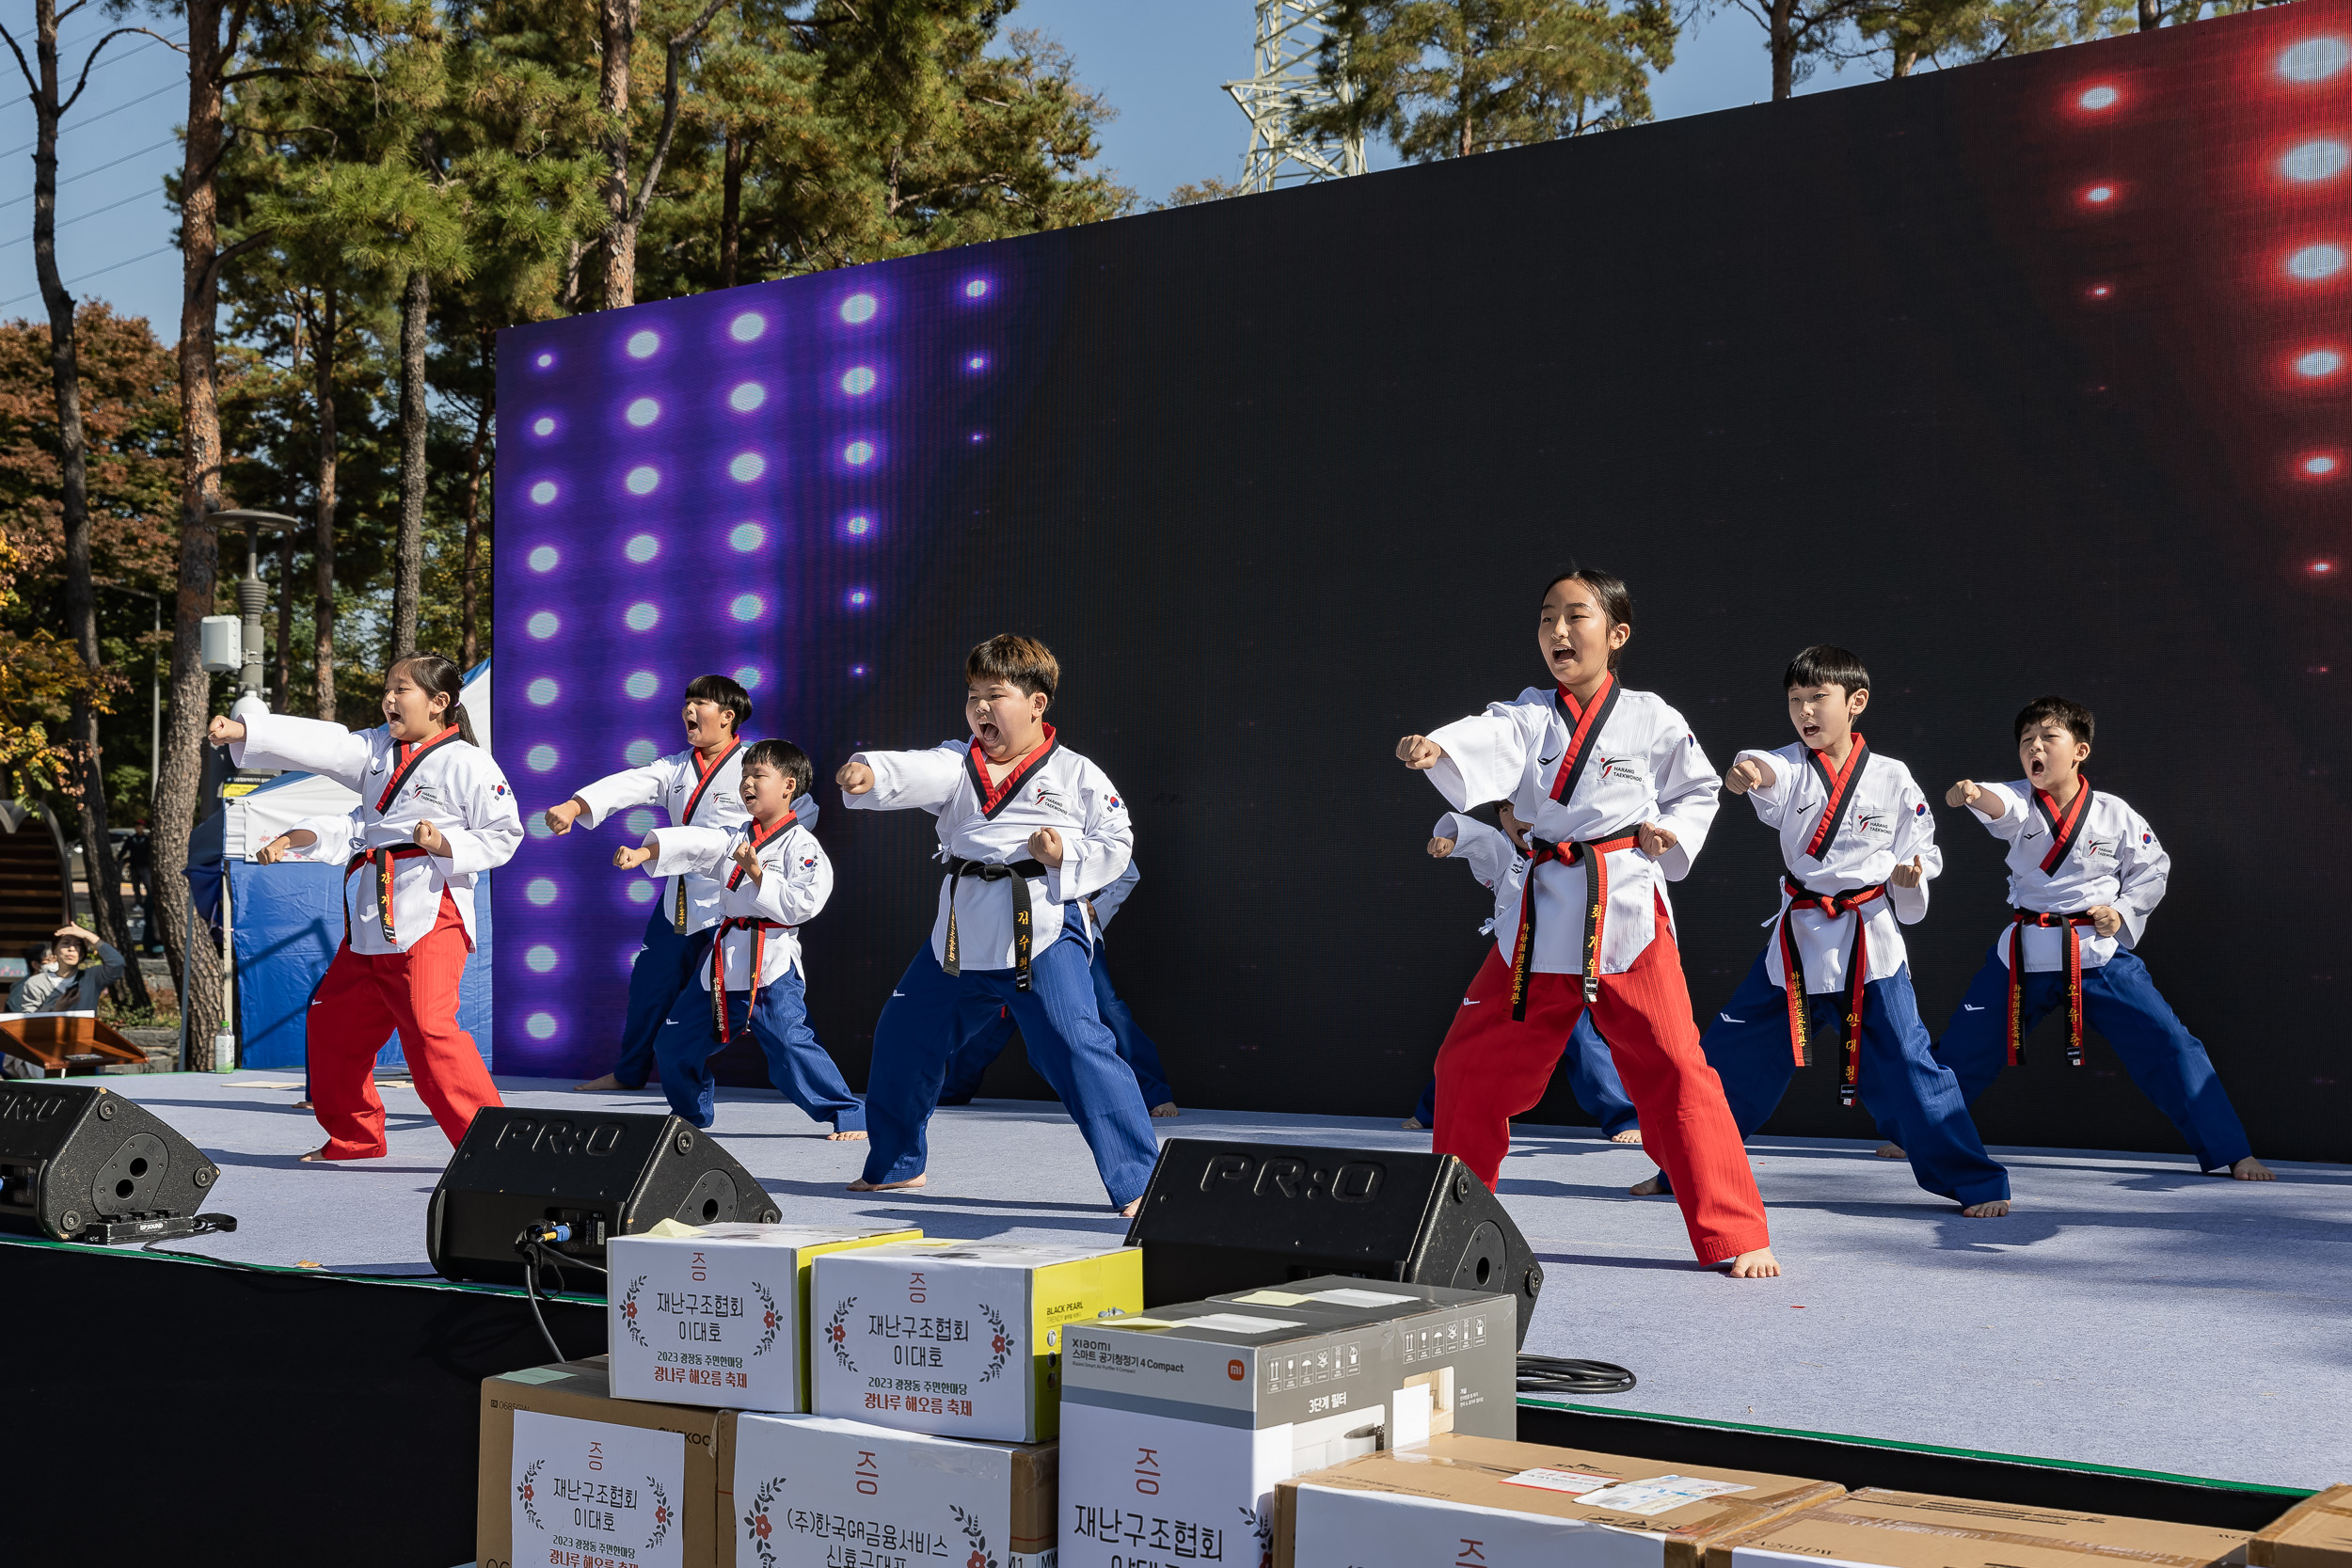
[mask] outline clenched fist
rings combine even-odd
[[[1636,830],[1637,844],[1642,852],[1653,859],[1661,858],[1678,844],[1678,837],[1673,830],[1649,822],[1643,822]]]
[[[418,822],[410,836],[417,845],[434,856],[447,858],[451,853],[451,844],[430,819]]]
[[[1963,779],[1951,786],[1946,797],[1947,807],[1974,807],[1985,793],[1974,781]]]
[[[2123,928],[2123,919],[2120,912],[2109,905],[2093,906],[2088,912],[2098,935],[2104,938],[2113,938]]]
[[[1396,757],[1413,770],[1428,770],[1446,755],[1440,746],[1424,736],[1416,735],[1404,737],[1399,741],[1396,750]]]
[[[875,787],[875,777],[872,769],[866,764],[852,761],[843,765],[836,772],[835,782],[846,795],[860,795],[870,792]]]
[[[1724,777],[1724,786],[1734,795],[1743,795],[1755,787],[1769,787],[1776,782],[1776,773],[1758,758],[1744,757],[1736,762]]]
[[[1432,858],[1448,858],[1455,847],[1456,841],[1452,838],[1438,836],[1429,839],[1427,845],[1427,853]]]
[[[587,810],[584,803],[575,798],[545,811],[543,821],[552,834],[560,837],[571,831],[576,819]]]
[[[656,858],[657,850],[653,846],[622,847],[614,851],[612,863],[615,868],[626,870],[636,869],[644,865]]]
[[[247,733],[246,726],[240,721],[224,715],[216,715],[211,719],[207,731],[208,742],[216,746],[227,745],[246,740]]]
[[[757,885],[762,880],[763,869],[757,852],[748,841],[738,845],[733,856],[734,861],[743,873],[749,876],[754,884]]]
[[[1040,829],[1030,835],[1027,844],[1032,858],[1049,868],[1059,868],[1064,863],[1064,844],[1057,831],[1049,827]]]

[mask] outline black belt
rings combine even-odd
[[[1524,1022],[1532,980],[1536,922],[1535,872],[1542,864],[1555,861],[1565,864],[1584,864],[1587,871],[1587,894],[1581,924],[1581,961],[1582,998],[1588,1007],[1597,1001],[1608,889],[1606,855],[1639,844],[1637,829],[1629,828],[1587,840],[1553,842],[1534,837],[1521,891],[1521,915],[1514,946],[1510,999],[1514,1022]]]
[[[1832,920],[1851,912],[1858,916],[1847,959],[1849,989],[1839,1036],[1839,1093],[1841,1106],[1851,1107],[1858,1093],[1859,1038],[1866,1004],[1869,954],[1867,928],[1873,912],[1867,907],[1887,895],[1887,884],[1875,884],[1837,893],[1824,893],[1806,886],[1791,875],[1784,875],[1784,888],[1789,901],[1778,920],[1776,939],[1781,951],[1794,1066],[1805,1066],[1812,1062],[1812,1036],[1803,957],[1795,938],[1793,917],[1799,910],[1811,910]]]
[[[413,842],[364,850],[352,856],[346,865],[346,879],[364,863],[373,867],[373,901],[376,911],[383,941],[397,946],[397,938],[393,907],[394,862],[401,859],[426,857],[429,852]]]
[[[961,974],[958,927],[955,905],[958,883],[967,876],[988,882],[1011,879],[1015,910],[1016,990],[1026,993],[1031,988],[1032,915],[1027,879],[1044,876],[1049,868],[1032,859],[1005,863],[985,863],[950,857],[946,863],[949,879],[948,916],[943,972],[951,977]]]

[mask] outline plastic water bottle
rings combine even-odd
[[[227,1073],[236,1069],[236,1041],[232,1027],[228,1021],[224,1021],[214,1037],[213,1051],[215,1059],[214,1071]]]

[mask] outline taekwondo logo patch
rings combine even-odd
[[[418,785],[412,787],[410,794],[412,801],[419,803],[438,803],[437,798],[430,786]]]
[[[1875,814],[1867,814],[1857,816],[1854,824],[1856,832],[1867,836],[1873,833],[1891,832],[1883,816]]]
[[[1605,756],[1600,758],[1600,777],[1604,782],[1613,778],[1635,779],[1639,776],[1638,768],[1632,758],[1610,758]]]
[[[1063,809],[1062,803],[1058,797],[1041,784],[1037,788],[1035,800],[1040,808],[1057,811]]]

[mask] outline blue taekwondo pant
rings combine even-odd
[[[1581,1012],[1563,1057],[1572,1094],[1584,1112],[1595,1118],[1604,1136],[1612,1137],[1637,1125],[1636,1112],[1623,1086],[1608,1047],[1594,1025],[1591,1008]],[[1433,1073],[1412,1116],[1423,1127],[1434,1128],[1437,1087]]]
[[[977,1020],[998,1006],[1009,1006],[1026,1045],[1030,1061],[1055,1090],[1085,1136],[1113,1206],[1121,1207],[1142,1196],[1159,1149],[1136,1079],[1098,1012],[1090,975],[1091,950],[1080,912],[1065,920],[1064,934],[1032,960],[1030,991],[1019,992],[1013,969],[944,974],[927,940],[902,976],[877,1022],[866,1102],[871,1140],[863,1178],[876,1183],[906,1180],[925,1171],[928,1156],[926,1127],[940,1095],[947,1063]]]
[[[644,933],[643,947],[632,962],[620,1053],[611,1072],[624,1086],[641,1089],[648,1079],[655,1061],[656,1041],[681,992],[695,983],[710,948],[714,927],[678,936],[666,900],[659,900]]]
[[[1889,977],[1866,984],[1857,1091],[1884,1134],[1902,1146],[1921,1188],[1968,1206],[2010,1196],[2006,1169],[1988,1156],[1967,1110],[1962,1084],[1941,1062],[1918,1016],[1907,965]],[[1701,1046],[1718,1075],[1743,1141],[1767,1120],[1783,1097],[1795,1072],[1786,990],[1769,978],[1766,957],[1761,953],[1739,989],[1706,1030]],[[1817,1049],[1835,1052],[1849,994],[1808,995]]]
[[[1112,986],[1103,948],[1098,947],[1089,965],[1099,1018],[1111,1030],[1120,1056],[1131,1067],[1148,1109],[1174,1101],[1174,1092],[1166,1078],[1154,1042],[1136,1026],[1132,1012]],[[1015,1026],[1009,1009],[1000,1004],[983,1012],[977,1028],[968,1031],[948,1062],[938,1104],[965,1105],[977,1095],[987,1069],[1008,1046]]]
[[[2121,948],[2102,966],[2082,970],[2085,1023],[2107,1040],[2136,1085],[2179,1130],[2204,1171],[2227,1168],[2252,1152],[2248,1137],[2202,1043],[2188,1032],[2153,985],[2143,960]],[[1934,1048],[1934,1058],[1954,1072],[1964,1098],[1972,1104],[2005,1066],[2009,969],[1998,952],[1989,956]],[[2022,1024],[2025,1032],[2065,1004],[2065,973],[2030,971],[2025,975]]]
[[[727,991],[729,1034],[748,1027],[767,1057],[771,1084],[815,1120],[829,1122],[835,1132],[864,1131],[866,1112],[807,1022],[803,978],[797,969],[759,987],[755,1005],[750,1005],[748,990]],[[712,1034],[710,994],[697,983],[678,994],[656,1044],[664,1092],[673,1112],[698,1128],[708,1128],[713,1120],[715,1082],[708,1062],[723,1047]]]

